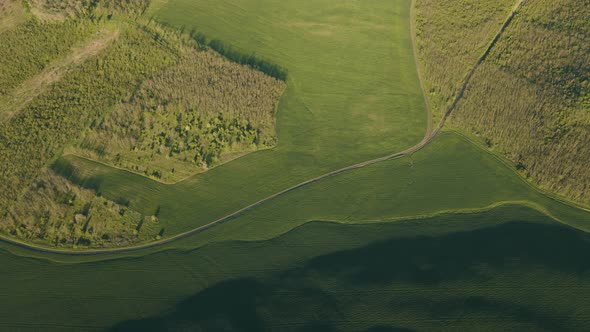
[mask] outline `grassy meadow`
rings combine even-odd
[[[487,152],[462,136],[449,132],[443,134],[422,150],[410,156],[378,164],[326,179],[277,198],[229,222],[191,237],[187,241],[192,244],[209,242],[211,237],[216,240],[237,239],[254,240],[270,238],[282,234],[308,220],[324,220],[348,223],[369,222],[435,214],[443,212],[482,210],[501,203],[513,203],[533,207],[553,216],[563,222],[585,230],[589,229],[590,214],[553,199],[536,190],[494,155]],[[77,158],[69,160],[80,169],[92,169],[96,177],[83,177],[77,181],[96,188],[106,197],[134,197],[129,206],[147,206],[151,208],[139,211],[149,216],[159,209],[159,224],[166,229],[166,236],[180,233],[219,218],[225,202],[212,199],[208,210],[194,211],[181,201],[192,199],[188,181],[173,185],[164,185],[152,182],[149,188],[134,186],[142,177],[119,170],[114,170],[86,160]],[[71,168],[63,166],[66,172]]]

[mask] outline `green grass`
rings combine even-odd
[[[500,160],[463,137],[451,132],[445,132],[424,149],[411,156],[378,164],[323,180],[275,199],[234,220],[184,240],[192,246],[214,240],[240,239],[255,240],[274,237],[295,227],[308,220],[330,220],[352,223],[372,222],[415,216],[423,216],[451,211],[470,211],[486,209],[497,204],[512,203],[529,206],[551,215],[563,222],[584,230],[590,230],[590,214],[555,200],[537,191]],[[147,206],[160,207],[160,223],[166,230],[165,236],[181,232],[215,220],[226,202],[210,198],[207,210],[193,210],[190,182],[181,183],[177,185],[162,185],[151,181],[151,188],[135,187],[134,179],[141,180],[139,176],[122,171],[115,171],[97,164],[75,158],[75,164],[84,163],[83,169],[100,168],[104,174],[91,180],[91,184],[97,185],[101,193],[111,197],[123,187],[126,191],[121,197],[135,197],[130,206]],[[230,173],[220,173],[221,177],[229,177]],[[153,210],[147,210],[144,214],[153,214]],[[246,200],[236,204],[246,205]],[[202,187],[209,187],[205,182]]]
[[[252,154],[174,185],[161,185],[145,178],[72,157],[62,160],[82,170],[102,194],[113,199],[129,200],[131,207],[147,215],[159,209],[161,222],[168,236],[203,225],[292,185],[338,167],[403,149],[419,138],[424,129],[423,108],[412,57],[408,26],[409,2],[329,5],[330,1],[307,3],[271,5],[259,0],[244,1],[233,7],[231,0],[214,3],[174,0],[164,5],[155,17],[161,21],[221,39],[247,53],[251,51],[289,70],[288,88],[279,105],[278,121],[279,145],[273,149]],[[472,145],[449,138],[442,138],[414,156],[414,167],[408,167],[409,160],[392,161],[328,180],[280,199],[281,206],[272,204],[262,208],[278,216],[293,215],[295,223],[283,221],[276,231],[283,232],[306,219],[362,220],[426,215],[443,211],[484,208],[501,202],[516,201],[547,211],[562,220],[586,229],[584,222],[565,216],[577,212],[535,191],[497,159]],[[244,234],[239,221],[232,221],[227,234]],[[265,229],[258,221],[249,232],[260,235]],[[366,210],[355,209],[359,202],[350,199],[367,200]],[[308,204],[292,204],[301,199]],[[391,26],[385,28],[388,16]]]
[[[201,32],[213,38],[219,38],[247,53],[251,51],[290,70],[288,86],[279,106],[278,123],[279,145],[274,149],[254,153],[174,185],[163,185],[140,176],[70,156],[62,159],[56,168],[68,176],[71,164],[83,174],[77,180],[93,186],[102,194],[114,200],[128,202],[132,208],[146,215],[159,214],[165,237],[203,225],[269,195],[324,172],[358,161],[400,150],[417,140],[424,129],[424,111],[412,57],[408,26],[409,6],[408,2],[335,5],[331,2],[271,5],[259,0],[243,1],[238,8],[225,1],[215,3],[174,0],[163,6],[156,17],[161,21]],[[307,220],[322,219],[355,222],[433,214],[445,211],[483,209],[502,202],[518,202],[548,212],[563,221],[585,229],[586,217],[578,218],[577,211],[536,192],[496,158],[452,135],[445,135],[415,155],[411,167],[409,158],[387,162],[326,180],[290,194],[256,210],[250,218],[254,223],[239,219],[214,229],[209,235],[223,239],[225,235],[260,238],[276,236]],[[320,26],[332,32],[328,39],[316,31]],[[282,221],[279,225],[267,216],[274,216]],[[209,237],[198,234],[197,238],[208,241]],[[256,217],[259,210],[267,219]]]
[[[215,2],[170,1],[155,16],[161,21],[190,29],[195,28],[211,38],[217,38],[246,53],[252,52],[289,70],[288,85],[279,105],[277,124],[279,142],[276,148],[251,154],[172,186],[160,185],[143,177],[108,169],[101,170],[99,191],[112,199],[125,198],[135,210],[151,215],[160,205],[161,221],[166,224],[166,235],[201,225],[276,192],[313,177],[350,164],[404,149],[421,140],[426,126],[426,115],[414,64],[409,27],[409,2],[374,1],[369,4],[339,4],[333,0],[273,4],[262,1],[246,1],[237,9],[228,1]],[[67,157],[66,159],[95,168],[93,164]]]
[[[424,133],[426,118],[413,60],[409,27],[409,2],[373,1],[369,3],[342,3],[334,0],[285,2],[263,0],[206,2],[202,1],[171,0],[155,16],[160,21],[189,30],[193,28],[212,38],[217,38],[247,53],[253,52],[287,69],[289,73],[289,86],[279,112],[280,145],[275,157],[280,159],[279,152],[294,151],[308,153],[333,165],[343,161],[362,160],[406,147],[418,141]]]
[[[83,263],[60,263],[16,256],[0,250],[3,272],[0,276],[1,293],[6,300],[0,306],[0,329],[88,330],[112,327],[120,331],[200,328],[207,331],[229,326],[246,331],[274,330],[363,331],[378,327],[447,330],[583,330],[587,328],[590,239],[587,234],[554,223],[536,211],[513,206],[505,206],[485,213],[441,216],[419,220],[360,225],[345,225],[322,222],[309,223],[273,240],[252,242],[234,241],[212,244],[196,250],[172,249],[153,254]]]
[[[378,222],[394,219],[437,214],[453,211],[481,211],[500,204],[516,204],[540,210],[563,222],[586,231],[590,230],[590,213],[572,207],[550,198],[535,190],[514,172],[500,162],[494,155],[487,153],[461,136],[451,133],[444,133],[424,149],[410,157],[378,164],[327,179],[289,193],[261,206],[242,216],[209,230],[204,234],[198,234],[181,241],[193,245],[197,242],[232,240],[257,240],[275,237],[310,220],[323,220],[354,224]]]

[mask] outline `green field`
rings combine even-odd
[[[85,255],[49,253],[0,241],[0,293],[5,300],[0,305],[0,330],[227,331],[361,331],[470,330],[487,331],[588,330],[590,274],[590,211],[545,193],[520,176],[513,165],[457,131],[444,130],[427,145],[415,153],[329,177],[278,196],[219,225],[158,246],[132,251]],[[195,31],[288,69],[287,87],[278,107],[277,122],[278,145],[270,150],[257,151],[175,184],[164,184],[143,176],[72,155],[62,157],[51,166],[55,172],[143,215],[156,215],[164,239],[194,229],[299,183],[349,165],[401,151],[421,142],[429,122],[414,59],[410,25],[410,0],[378,0],[364,1],[312,0],[288,1],[256,0],[164,0],[148,11],[154,20],[188,32]]]
[[[408,2],[380,2],[329,5],[322,2],[287,4],[280,10],[274,5],[253,1],[211,3],[177,0],[166,3],[154,18],[185,30],[196,30],[214,38],[219,38],[247,53],[253,52],[288,69],[289,77],[287,89],[280,103],[277,124],[279,143],[276,148],[255,153],[173,185],[163,185],[142,177],[71,156],[63,159],[58,169],[68,176],[72,166],[84,175],[79,181],[91,186],[110,199],[128,202],[132,208],[147,215],[159,211],[161,225],[165,230],[164,237],[187,231],[215,220],[259,200],[310,178],[353,163],[403,150],[419,140],[426,127],[425,115],[411,49]],[[507,164],[466,143],[448,143],[456,139],[442,138],[443,142],[436,143],[417,154],[413,167],[406,167],[410,161],[393,161],[315,184],[319,193],[311,196],[306,188],[282,199],[284,206],[296,206],[291,202],[302,197],[311,203],[302,208],[288,209],[288,215],[307,214],[303,219],[313,218],[366,220],[431,214],[443,211],[479,209],[503,202],[519,202],[550,213],[563,221],[586,229],[585,221],[560,216],[571,214],[568,207],[542,194],[513,174]],[[372,215],[359,214],[354,204],[336,199],[351,193],[333,183],[351,183],[364,196]],[[284,215],[285,209],[269,205],[275,215]],[[284,232],[294,225],[284,221],[281,226]],[[444,153],[448,160],[435,160]],[[355,25],[345,24],[353,16]],[[325,33],[317,35],[321,26]],[[255,226],[254,233],[263,232]]]
[[[255,1],[243,2],[244,8],[235,9],[230,1],[214,3],[185,1],[167,3],[156,16],[159,20],[192,29],[188,22],[200,22],[195,28],[210,37],[223,40],[246,53],[254,52],[259,56],[285,67],[289,73],[288,86],[281,100],[277,117],[278,146],[272,149],[251,154],[174,185],[162,185],[143,177],[132,175],[72,157],[64,158],[76,161],[102,194],[115,200],[129,201],[130,207],[148,215],[160,208],[160,220],[168,235],[208,223],[237,209],[308,179],[351,164],[403,150],[420,141],[425,132],[427,117],[413,58],[409,26],[409,2],[376,1],[365,5],[336,5],[336,1],[293,3],[266,5]],[[226,19],[235,23],[234,29],[222,20],[211,21],[210,17],[224,17],[223,13],[239,16]],[[203,17],[182,16],[187,13],[202,13]],[[229,30],[225,31],[213,30],[215,24]],[[329,36],[323,36],[317,30],[330,32]],[[353,17],[355,25],[349,24]]]
[[[589,285],[588,235],[556,224],[535,211],[507,205],[486,213],[442,216],[425,219],[361,225],[344,225],[322,222],[310,223],[269,241],[231,241],[209,245],[195,250],[171,248],[158,253],[86,263],[61,263],[15,256],[4,251],[0,252],[4,272],[0,278],[4,300],[0,308],[0,329],[88,330],[112,327],[119,331],[172,330],[237,330],[248,331],[273,330],[361,331],[379,328],[432,329],[583,330],[588,318],[586,310]]]
[[[456,133],[449,132],[443,134],[425,148],[411,156],[378,164],[326,179],[286,194],[248,212],[243,216],[181,241],[192,244],[207,242],[212,238],[216,240],[238,239],[255,240],[271,238],[287,231],[309,220],[323,220],[347,223],[361,223],[429,215],[454,211],[471,211],[484,210],[499,204],[513,203],[538,209],[562,222],[584,230],[589,230],[590,214],[553,199],[538,191],[497,158]],[[105,168],[106,175],[94,179],[101,188],[110,189],[105,185],[116,179],[122,188],[133,188],[128,183],[130,175],[123,171],[112,171]],[[168,186],[155,184],[151,191],[145,193],[145,200],[155,204],[158,198],[176,197],[180,186]],[[167,231],[173,234],[187,231],[199,225],[199,219],[208,211],[203,211],[192,218],[181,217],[175,220],[188,220],[186,224],[167,222]],[[166,222],[167,215],[162,211],[161,223]],[[216,215],[212,215],[202,221],[213,221]],[[175,211],[183,211],[180,204]],[[195,224],[187,224],[190,219]],[[190,194],[185,192],[179,196]]]

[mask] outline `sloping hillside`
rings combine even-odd
[[[590,12],[587,1],[571,0],[552,1],[544,0],[525,2],[486,60],[475,74],[451,119],[451,126],[479,136],[489,148],[509,158],[520,172],[544,188],[584,203],[590,203],[590,149],[587,144],[590,140],[590,26],[587,22]]]
[[[586,1],[575,0],[545,1],[524,1],[484,61],[475,72],[447,125],[451,128],[468,133],[494,151],[508,158],[523,175],[543,188],[583,203],[590,203],[590,173],[586,166],[590,160],[590,152],[585,143],[590,141],[590,38],[588,20],[590,9]],[[435,113],[445,109],[457,94],[466,72],[474,64],[517,2],[482,1],[476,5],[457,0],[442,1],[432,4],[426,0],[418,0],[416,7],[417,34],[420,59],[429,93],[428,97]]]

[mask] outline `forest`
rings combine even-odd
[[[178,62],[144,82],[129,101],[120,104],[108,116],[93,123],[76,145],[65,151],[120,167],[166,182],[178,181],[198,172],[206,170],[236,156],[259,149],[273,147],[276,143],[275,125],[274,120],[277,101],[284,89],[284,83],[261,72],[229,61],[214,51],[202,48],[192,40],[176,36],[167,36],[180,45]]]
[[[7,69],[6,75],[0,75],[0,221],[1,233],[22,239],[54,246],[94,247],[127,245],[134,242],[152,240],[164,231],[157,226],[157,216],[143,216],[125,206],[125,202],[114,202],[102,197],[92,188],[83,188],[52,172],[51,165],[65,153],[86,156],[160,180],[176,181],[251,151],[271,147],[276,143],[274,113],[285,83],[253,68],[232,62],[205,45],[200,45],[189,36],[138,17],[147,7],[148,1],[31,1],[23,2],[26,19],[0,35],[0,67]]]

